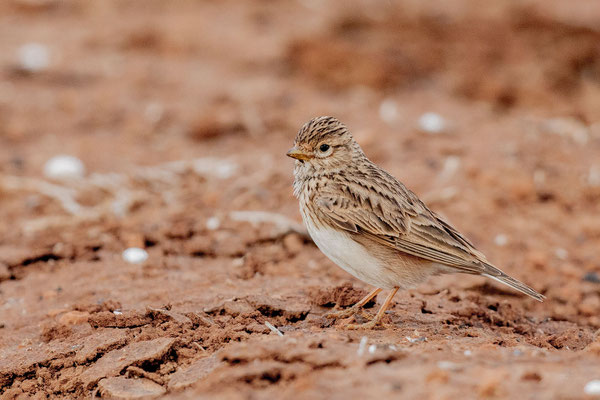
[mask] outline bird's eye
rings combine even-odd
[[[325,152],[329,150],[330,146],[327,144],[322,144],[319,148],[321,152]]]

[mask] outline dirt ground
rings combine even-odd
[[[234,398],[396,398],[447,399],[466,398],[573,399],[594,397],[587,382],[600,379],[600,6],[597,1],[366,1],[112,1],[6,0],[0,6],[0,399],[165,397],[171,399]],[[385,318],[386,328],[370,331],[350,331],[343,328],[354,319],[332,321],[322,316],[334,307],[347,307],[371,289],[331,263],[306,236],[291,188],[293,162],[284,156],[301,124],[318,115],[335,115],[347,124],[370,158],[395,175],[470,238],[497,265],[547,296],[542,304],[480,278],[461,275],[436,277],[416,289],[399,293]],[[55,182],[43,175],[44,163],[60,153],[79,157],[88,171],[82,179]],[[40,43],[48,49],[48,64],[33,70],[19,59],[19,48],[28,43]],[[445,119],[440,133],[427,132],[418,121],[428,111]],[[121,254],[128,246],[145,248],[149,258],[141,264],[126,263]]]

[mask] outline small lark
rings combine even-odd
[[[430,276],[445,273],[463,273],[481,275],[494,279],[542,302],[544,296],[490,264],[482,254],[460,233],[427,207],[418,197],[395,178],[370,161],[344,125],[333,117],[318,117],[305,124],[297,134],[293,148],[286,155],[295,159],[294,176],[294,195],[298,198],[303,220],[312,238],[321,251],[342,268],[359,279],[376,287],[370,294],[349,309],[329,314],[332,318],[350,317],[383,289],[392,289],[373,320],[361,325],[347,325],[348,328],[372,328],[377,325],[398,290],[416,286]]]

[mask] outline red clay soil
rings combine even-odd
[[[8,0],[0,3],[0,397],[4,399],[105,397],[110,398],[389,398],[586,398],[585,384],[600,377],[600,5],[595,1],[511,1],[379,2],[257,1],[42,1]],[[371,288],[333,265],[306,236],[291,189],[293,162],[284,156],[299,126],[316,115],[335,115],[347,124],[369,157],[407,184],[432,207],[465,234],[497,265],[547,296],[542,304],[484,279],[462,275],[436,277],[421,286],[398,294],[380,330],[345,331],[344,327],[355,319],[332,321],[323,316],[334,307],[347,307]],[[42,174],[44,162],[60,153],[81,158],[88,172],[82,180],[52,181]],[[18,47],[30,42],[42,43],[49,51],[49,66],[30,72],[19,63]],[[446,119],[442,133],[430,134],[419,128],[419,117],[433,111]],[[128,247],[143,247],[150,257],[140,265],[124,262],[122,252]]]

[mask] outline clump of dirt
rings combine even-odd
[[[366,290],[354,287],[351,282],[345,282],[344,284],[333,287],[319,287],[314,289],[310,295],[312,302],[316,305],[324,307],[332,307],[336,306],[341,307],[345,307],[350,306],[358,302],[368,294]],[[371,307],[376,303],[373,299],[364,305],[366,308]]]

